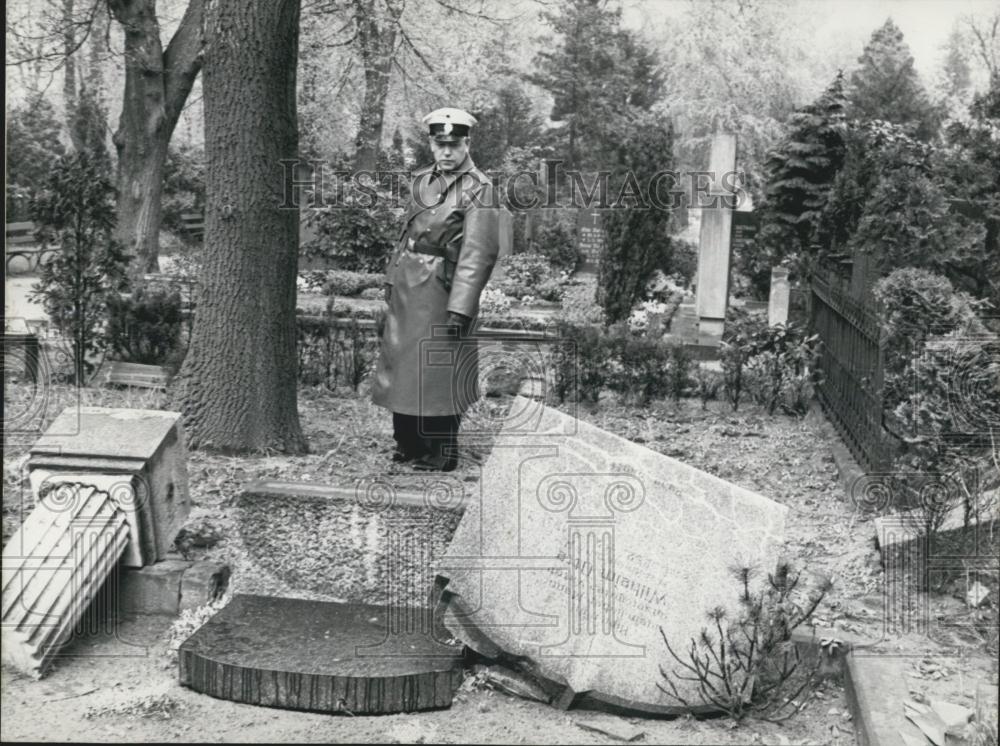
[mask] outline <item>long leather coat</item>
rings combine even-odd
[[[451,172],[439,172],[430,166],[414,172],[410,203],[398,244],[388,266],[385,281],[392,289],[372,393],[373,402],[394,412],[411,415],[434,416],[461,414],[479,398],[477,343],[458,334],[458,329],[448,324],[450,311],[474,319],[478,312],[480,296],[492,272],[499,250],[499,206],[491,183],[468,157]],[[440,250],[442,257],[413,250],[415,244]]]

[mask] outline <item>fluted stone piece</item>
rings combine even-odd
[[[2,661],[34,677],[41,677],[61,646],[69,640],[75,627],[124,552],[130,537],[125,514],[108,493],[84,484],[63,484],[43,495],[4,549],[2,572]]]

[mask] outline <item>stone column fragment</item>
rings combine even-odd
[[[129,539],[129,529],[125,515],[108,493],[83,484],[63,484],[44,495],[3,550],[2,573],[2,657],[4,662],[39,679],[60,648],[68,639],[123,554]]]

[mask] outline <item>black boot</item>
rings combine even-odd
[[[415,416],[393,413],[394,438],[396,445],[391,458],[394,463],[407,463],[418,459],[428,454],[429,450],[425,441],[420,434],[419,418]]]
[[[423,424],[425,439],[429,447],[429,453],[413,463],[415,469],[422,471],[438,471],[449,472],[454,470],[458,463],[458,448],[457,435],[460,423],[460,416],[424,417]]]
[[[428,455],[426,451],[404,449],[398,446],[397,446],[394,451],[391,458],[394,463],[407,463],[419,459]]]
[[[420,458],[413,463],[414,470],[423,471],[436,471],[449,472],[455,470],[459,461],[456,456],[446,456],[442,454],[437,454],[429,453]]]

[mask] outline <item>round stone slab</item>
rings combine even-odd
[[[441,627],[432,624],[432,614],[426,609],[320,602],[256,595],[239,595],[182,644],[179,651],[180,684],[217,698],[255,705],[322,712],[357,714],[388,714],[450,707],[453,695],[461,682],[462,647],[438,642],[448,637]]]

